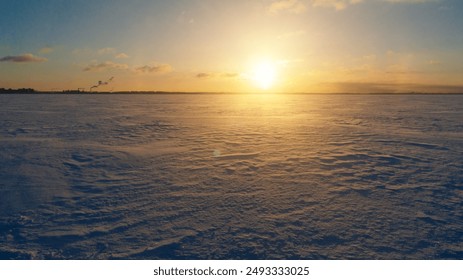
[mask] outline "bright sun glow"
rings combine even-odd
[[[261,62],[255,66],[254,71],[252,76],[252,80],[255,82],[258,87],[265,90],[268,89],[274,85],[276,78],[277,73],[276,68],[274,63],[267,61],[263,62]]]

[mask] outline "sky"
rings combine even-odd
[[[56,91],[80,88],[97,91],[176,91],[199,92],[257,92],[261,91],[292,92],[463,92],[463,0],[173,0],[71,0],[0,0],[2,11],[0,19],[0,88],[31,88],[44,91]]]

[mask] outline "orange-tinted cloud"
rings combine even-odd
[[[201,72],[196,75],[196,78],[202,79],[219,78],[235,78],[239,76],[239,74],[237,73],[211,73]]]
[[[159,74],[172,72],[173,71],[173,67],[171,65],[167,64],[161,64],[152,66],[147,65],[135,68],[135,72],[140,73],[159,73]]]
[[[113,69],[118,70],[123,70],[128,69],[128,65],[126,64],[121,64],[110,61],[105,61],[107,62],[97,63],[91,64],[84,68],[83,71],[99,71],[97,72],[104,71]]]

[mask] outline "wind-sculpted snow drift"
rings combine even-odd
[[[463,96],[237,95],[19,95],[0,95],[0,259],[457,259],[463,259]]]

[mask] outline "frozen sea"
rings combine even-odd
[[[0,95],[0,259],[463,259],[463,95],[268,95],[264,94],[210,95],[45,95]]]

